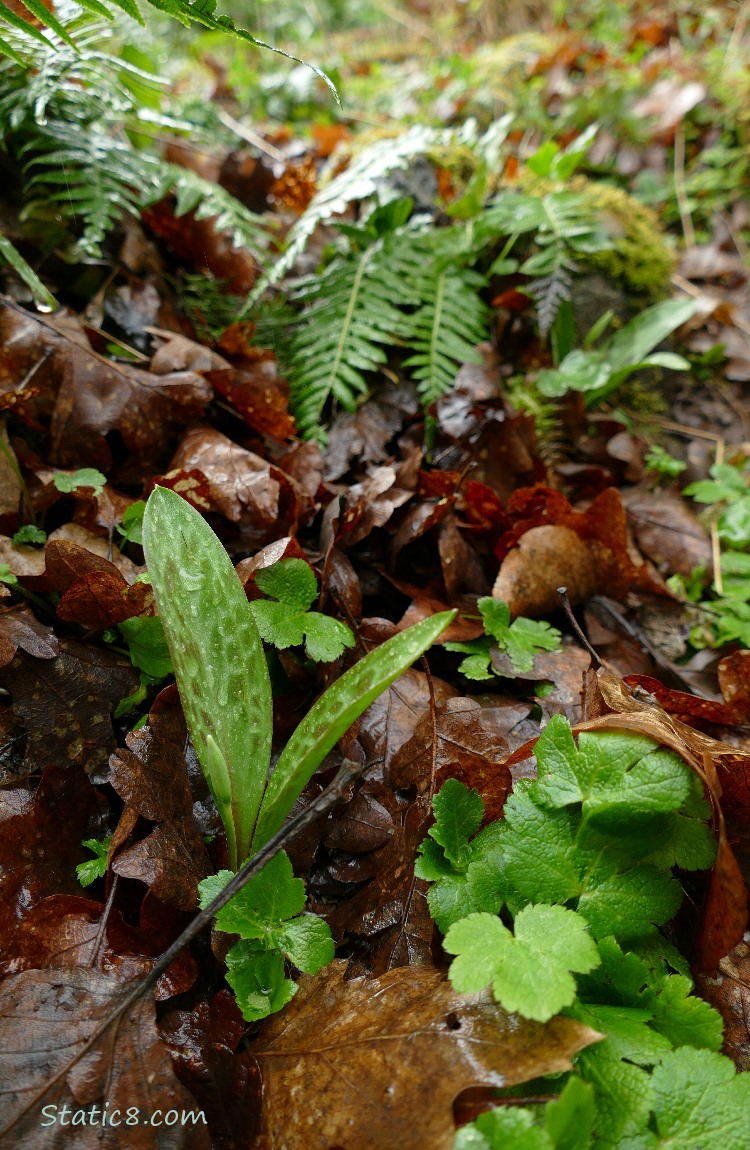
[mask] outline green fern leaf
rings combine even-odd
[[[396,342],[404,326],[402,314],[393,302],[392,285],[382,275],[382,240],[377,240],[362,252],[355,252],[332,263],[323,273],[309,279],[299,286],[295,295],[306,303],[302,321],[293,334],[287,360],[293,414],[302,434],[324,441],[325,435],[321,425],[323,409],[330,398],[351,412],[369,391],[364,373],[373,371],[387,361],[386,347]]]

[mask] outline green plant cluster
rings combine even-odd
[[[194,211],[197,218],[216,218],[217,227],[230,230],[235,243],[245,245],[262,264],[270,236],[268,224],[216,184],[184,168],[165,162],[154,148],[143,146],[156,131],[179,136],[192,131],[193,124],[162,111],[164,82],[141,64],[148,59],[127,41],[135,41],[132,20],[109,23],[107,6],[88,0],[91,12],[81,15],[74,5],[61,3],[57,17],[38,4],[50,27],[42,32],[18,17],[0,41],[0,51],[11,57],[0,61],[0,116],[2,147],[17,164],[21,183],[21,227],[33,235],[35,244],[45,249],[62,248],[70,261],[101,258],[105,241],[124,215],[138,216],[143,209],[171,194],[177,217]],[[7,236],[1,236],[0,259],[14,268],[30,289],[36,301],[50,308],[56,302]],[[170,1],[165,10],[192,8],[181,0]],[[123,0],[120,6],[135,17],[135,5]],[[207,19],[214,19],[205,5]],[[201,18],[196,5],[194,19]]]
[[[287,961],[303,973],[315,973],[334,958],[334,944],[327,923],[317,915],[302,912],[306,901],[304,881],[294,877],[291,863],[285,851],[281,851],[270,860],[259,874],[249,880],[242,889],[216,916],[216,929],[239,937],[226,954],[227,980],[235,992],[238,1004],[246,1020],[256,1021],[278,1011],[292,998],[298,986],[285,975]],[[201,907],[205,907],[221,892],[233,875],[231,871],[221,871],[199,883]]]
[[[733,642],[750,648],[750,461],[743,458],[732,462],[714,464],[710,470],[711,479],[696,482],[684,488],[683,493],[709,509],[708,515],[714,523],[720,546],[721,582],[722,594],[717,594],[715,581],[711,590],[705,590],[706,570],[697,567],[688,578],[677,575],[668,580],[672,589],[694,604],[699,614],[699,621],[692,627],[690,637],[692,645],[697,648],[716,647]]]
[[[479,598],[477,606],[483,620],[485,634],[474,640],[463,642],[448,642],[443,644],[446,650],[460,653],[466,656],[459,665],[459,671],[469,679],[483,681],[504,674],[492,665],[492,648],[508,655],[512,672],[517,674],[530,671],[533,667],[535,653],[542,651],[559,651],[561,646],[561,636],[559,631],[546,622],[520,617],[511,622],[508,605],[501,600],[487,596]]]
[[[701,870],[711,867],[716,851],[700,780],[677,755],[642,735],[616,730],[581,733],[576,744],[567,720],[555,715],[536,744],[537,780],[520,780],[506,804],[504,818],[481,828],[484,810],[481,796],[451,779],[434,798],[435,823],[422,845],[415,873],[431,883],[427,902],[453,960],[448,974],[457,990],[474,992],[490,984],[495,997],[506,1009],[543,1022],[560,1012],[583,1021],[606,1037],[580,1053],[558,1103],[541,1114],[503,1107],[460,1133],[455,1148],[503,1146],[637,1148],[668,1146],[742,1147],[745,1130],[742,1114],[750,1096],[750,1076],[735,1077],[732,1062],[719,1056],[723,1028],[718,1012],[692,994],[687,962],[659,930],[681,906],[682,889],[672,869]],[[715,1085],[714,1100],[705,1112],[693,1103],[701,1088],[685,1087],[692,1082]],[[580,1105],[583,1111],[579,1130],[572,1133],[562,1117]]]

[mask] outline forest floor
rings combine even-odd
[[[496,1104],[533,1115],[510,1143],[477,1130],[461,1146],[741,1147],[718,1125],[671,1141],[657,1106],[616,1127],[599,1118],[575,1141],[555,1140],[554,1123],[541,1117],[606,1015],[530,1016],[453,987],[425,879],[413,871],[442,784],[453,778],[482,795],[484,826],[500,818],[509,793],[537,775],[533,744],[554,716],[597,730],[629,729],[673,750],[703,781],[719,846],[714,869],[677,871],[686,901],[661,932],[687,959],[699,993],[724,1017],[723,1051],[741,1071],[750,1070],[750,955],[745,934],[750,851],[750,348],[747,6],[620,5],[594,19],[584,3],[577,18],[511,37],[469,22],[446,33],[415,7],[296,48],[287,26],[267,31],[323,67],[342,90],[341,108],[315,73],[268,54],[248,72],[249,53],[205,34],[169,69],[175,101],[204,122],[205,134],[160,141],[171,161],[219,186],[277,229],[264,254],[300,237],[297,256],[258,300],[259,258],[210,212],[185,211],[168,196],[119,221],[96,258],[67,258],[24,233],[13,194],[0,204],[2,221],[61,308],[35,307],[28,289],[8,271],[0,304],[0,818],[1,1060],[15,1096],[3,1145],[33,1147],[272,1147],[278,1150],[450,1150],[456,1130]],[[228,864],[222,827],[190,741],[144,564],[142,503],[157,484],[175,489],[204,515],[226,547],[251,601],[264,599],[258,574],[283,559],[305,560],[316,576],[315,609],[349,626],[354,646],[328,661],[285,641],[270,649],[276,753],[323,689],[383,640],[442,609],[459,613],[435,645],[363,712],[304,788],[293,813],[315,800],[347,759],[362,768],[336,807],[285,846],[313,911],[329,924],[337,960],[313,975],[286,971],[300,987],[290,1003],[267,1021],[245,1019],[226,983],[222,936],[206,928],[115,1023],[99,1026],[194,918],[198,883]],[[410,212],[429,244],[456,235],[434,278],[457,275],[457,321],[445,337],[448,390],[412,367],[420,333],[365,335],[362,354],[300,291],[297,279],[397,251]],[[474,241],[494,195],[518,195],[507,210],[547,211],[487,241],[492,267]],[[306,363],[338,356],[357,378],[337,377],[310,416]],[[666,298],[679,306],[651,343],[638,317]],[[576,198],[601,185],[635,197],[593,207]],[[649,232],[632,241],[632,204],[646,205]],[[192,1111],[207,1119],[154,1125],[144,1116]],[[658,1065],[658,1054],[622,1054],[629,1071]],[[100,1117],[117,1110],[134,1116],[126,1134]],[[493,594],[510,612],[491,628],[487,598]],[[631,342],[616,364],[613,333],[626,328]],[[553,206],[585,215],[567,227]],[[335,333],[316,350],[316,323]],[[532,262],[555,248],[556,267]]]

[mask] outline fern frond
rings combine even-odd
[[[488,337],[488,310],[480,294],[486,283],[485,276],[456,262],[439,258],[439,232],[419,238],[410,246],[403,236],[395,237],[392,245],[400,247],[400,254],[394,251],[395,269],[406,285],[402,297],[404,304],[411,304],[404,318],[403,342],[412,353],[404,362],[404,367],[411,368],[424,408],[428,406],[450,389],[462,363],[481,363],[481,357],[475,345]]]
[[[561,266],[548,275],[540,277],[525,287],[525,292],[532,297],[536,305],[539,330],[542,335],[547,336],[553,326],[560,307],[563,302],[572,298],[574,285],[573,274],[576,270],[576,265],[571,262],[561,262]]]
[[[215,15],[216,0],[155,0],[147,0],[151,6],[189,27],[194,23],[273,51],[308,67],[324,81],[336,100],[340,102],[337,89],[328,76],[318,67],[284,50],[258,39],[247,30],[237,25],[229,15]],[[39,21],[43,27],[50,30],[64,43],[75,49],[78,43],[69,24],[60,20],[55,11],[51,11],[39,0],[23,0],[24,5]],[[50,43],[50,39],[26,22],[0,0],[0,24],[25,32],[30,36]],[[145,21],[135,0],[110,0],[113,5],[144,26]],[[114,19],[114,9],[100,0],[80,0],[80,6],[108,19]],[[0,52],[17,60],[17,53],[11,40],[0,37]]]
[[[378,195],[383,198],[383,184],[387,177],[397,171],[404,170],[416,157],[428,154],[438,148],[447,147],[459,138],[459,133],[452,129],[439,129],[415,124],[397,136],[376,141],[356,155],[345,170],[323,185],[289,233],[285,249],[268,274],[255,288],[248,302],[249,309],[267,288],[276,284],[290,271],[318,227],[344,215],[353,203],[367,201]],[[384,193],[386,200],[400,198],[402,192],[394,190],[392,194]]]
[[[302,435],[326,441],[321,419],[326,402],[331,398],[349,411],[354,411],[369,389],[364,373],[374,371],[388,360],[386,348],[398,341],[403,325],[403,314],[394,304],[393,283],[382,267],[382,240],[377,240],[362,252],[353,252],[336,260],[324,272],[309,278],[293,294],[306,304],[302,321],[294,330],[285,364],[288,369],[293,414]]]

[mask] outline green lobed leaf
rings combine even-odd
[[[264,866],[263,870],[248,881],[245,885],[215,917],[218,929],[249,939],[260,939],[266,937],[285,920],[294,917],[302,911],[306,900],[304,882],[294,876],[291,863],[285,851],[280,851]],[[203,880],[199,885],[201,907],[207,906],[224,888],[233,876],[232,872],[224,870]]]
[[[265,594],[274,596],[277,601],[256,600],[251,603],[251,609],[263,640],[281,649],[304,644],[308,656],[316,661],[335,661],[347,647],[352,647],[355,641],[351,631],[345,624],[318,612],[310,611],[310,606],[317,596],[317,581],[311,568],[304,560],[292,558],[283,560],[257,573],[255,582]]]
[[[235,828],[237,857],[230,860],[236,866],[247,856],[267,776],[272,734],[272,707],[270,681],[261,639],[242,585],[222,544],[200,514],[175,492],[158,486],[149,497],[143,521],[144,550],[188,725],[201,766],[207,772],[207,741],[210,734],[218,747],[229,774],[232,793],[232,820]],[[207,773],[209,785],[214,790],[215,783]]]
[[[106,875],[108,854],[112,836],[105,837],[107,838],[83,840],[82,845],[93,853],[95,857],[76,865],[76,875],[81,886],[85,887],[90,885],[98,879],[102,878]]]
[[[750,1112],[750,1073],[738,1074],[732,1062],[724,1056],[709,1051],[683,1047],[665,1056],[652,1075],[656,1124],[659,1136],[658,1146],[666,1150],[684,1150],[688,1147],[699,1147],[703,1150],[746,1150],[748,1143],[748,1116]]]
[[[319,764],[356,718],[429,647],[455,617],[455,610],[437,614],[416,624],[391,638],[356,663],[319,698],[293,733],[277,762],[265,793],[253,842],[254,849],[258,849],[279,829],[297,797]]]
[[[448,779],[433,800],[433,806],[436,822],[429,830],[429,835],[442,847],[449,862],[459,869],[468,863],[469,853],[469,840],[478,831],[484,812],[484,805],[478,791],[474,789],[470,790],[457,779]]]
[[[83,487],[93,488],[95,495],[100,495],[107,481],[106,476],[96,469],[90,468],[77,469],[72,475],[65,472],[56,472],[53,476],[53,483],[57,490],[65,493],[69,493]]]
[[[449,928],[444,941],[444,949],[458,956],[449,969],[450,980],[458,991],[479,991],[491,981],[495,998],[509,1011],[543,1022],[574,1001],[577,986],[571,972],[588,972],[600,962],[596,945],[588,933],[585,922],[574,912],[559,906],[537,904],[525,907],[515,918],[515,938],[496,917],[485,913],[471,914]]]
[[[232,946],[226,956],[227,971],[226,978],[235,993],[237,1003],[245,1019],[250,1022],[260,1020],[280,1010],[290,1001],[297,989],[296,983],[285,977],[285,967],[284,956],[278,951],[269,951],[253,940],[241,939]]]

